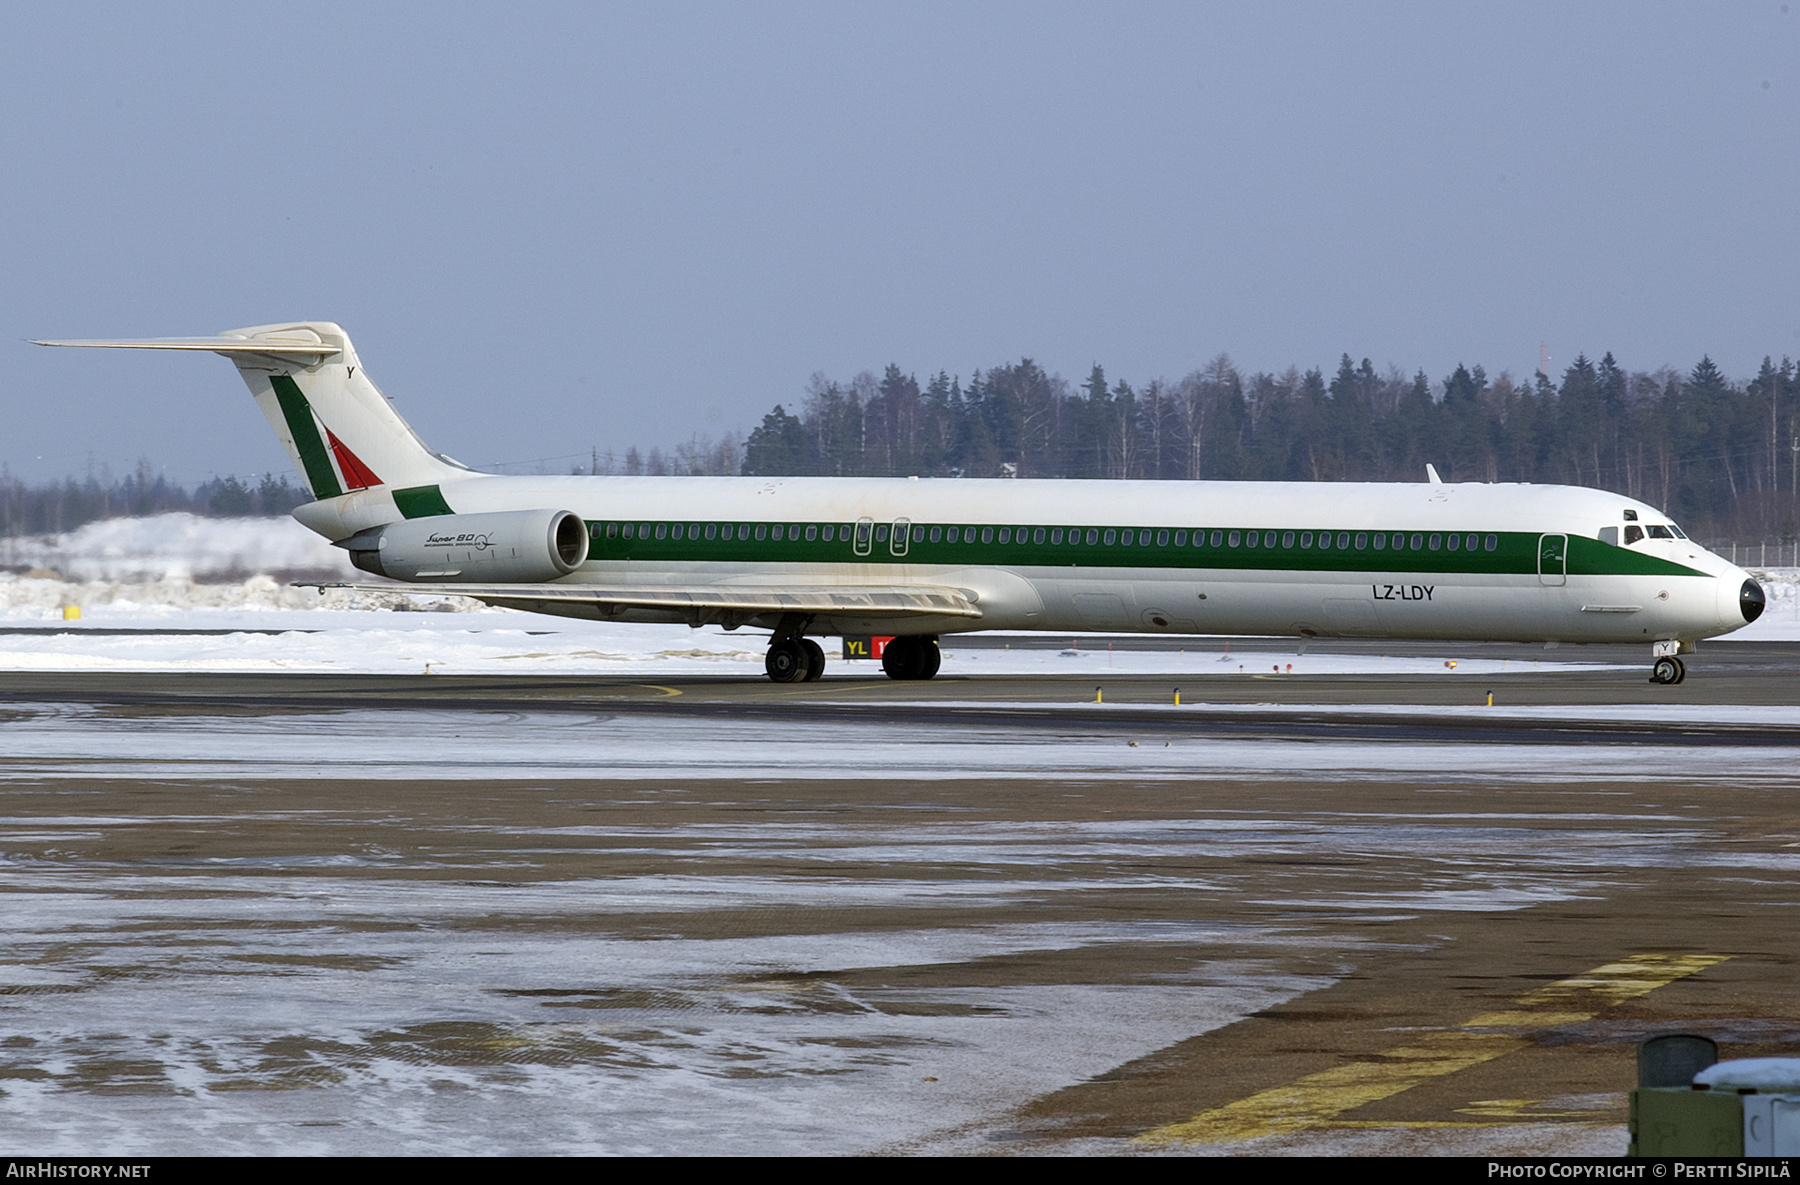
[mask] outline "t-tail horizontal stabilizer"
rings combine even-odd
[[[323,501],[369,489],[423,487],[467,475],[469,471],[429,450],[363,372],[347,335],[333,322],[293,322],[243,328],[205,337],[40,340],[39,345],[220,353],[234,363],[315,499]]]

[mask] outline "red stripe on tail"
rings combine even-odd
[[[347,490],[362,489],[383,484],[380,478],[375,474],[327,428],[326,435],[344,481]]]

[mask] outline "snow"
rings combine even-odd
[[[1696,1073],[1693,1079],[1694,1084],[1743,1090],[1800,1092],[1800,1058],[1769,1057],[1721,1061]]]
[[[191,580],[272,572],[346,573],[350,570],[343,552],[290,518],[204,518],[184,512],[144,517],[100,520],[59,536],[0,537],[0,569],[48,569],[78,581],[148,581],[184,577]]]

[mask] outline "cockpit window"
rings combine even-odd
[[[1682,530],[1676,525],[1670,522],[1669,528],[1677,538],[1684,539],[1688,538]]]
[[[1657,539],[1672,539],[1675,537],[1668,527],[1660,525],[1650,525],[1646,528],[1650,537]]]
[[[1640,526],[1633,524],[1625,526],[1625,531],[1624,538],[1627,545],[1635,544],[1644,538],[1644,534],[1643,530]]]

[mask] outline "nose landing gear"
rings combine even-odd
[[[1685,681],[1687,674],[1685,662],[1680,656],[1684,653],[1695,653],[1696,643],[1673,640],[1655,642],[1652,647],[1653,665],[1649,681],[1654,684],[1667,685],[1679,684]]]

